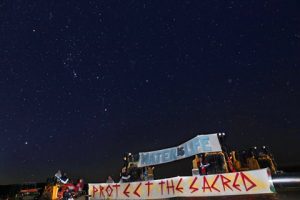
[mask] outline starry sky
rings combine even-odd
[[[44,181],[59,169],[66,171],[70,177],[82,177],[87,181],[104,181],[109,174],[117,178],[122,164],[123,153],[155,150],[175,146],[201,133],[227,132],[227,144],[235,148],[269,145],[279,165],[300,165],[299,149],[300,133],[300,78],[300,1],[234,1],[192,1],[162,0],[99,1],[95,0],[83,1],[37,1],[3,0],[0,5],[0,184],[20,183],[30,181]],[[190,175],[191,164],[189,160],[176,162],[173,169],[163,166],[155,170],[159,176]]]

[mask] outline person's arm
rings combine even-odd
[[[58,180],[59,179],[61,178],[62,177],[57,174],[55,174],[55,176]]]
[[[205,168],[209,166],[211,164],[207,163],[207,164],[200,163],[200,168]]]
[[[209,166],[211,164],[208,163],[202,166],[205,167],[205,168]]]
[[[63,179],[59,180],[64,184],[65,184],[69,181],[68,177],[66,180],[61,180]]]
[[[130,178],[130,175],[126,176],[127,177],[123,176],[122,175],[122,179],[125,179],[126,180]]]

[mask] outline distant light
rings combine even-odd
[[[266,149],[266,146],[262,146],[263,149]]]
[[[300,178],[295,177],[293,178],[276,178],[272,180],[274,184],[275,183],[298,183],[299,185],[300,181]]]
[[[256,146],[252,148],[254,148],[256,151],[257,147]]]
[[[77,78],[78,76],[78,75],[75,70],[72,71],[73,75],[73,78]]]
[[[225,136],[225,133],[222,133],[222,136]]]
[[[24,144],[27,145],[28,143],[26,140]]]

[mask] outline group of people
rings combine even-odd
[[[149,166],[142,168],[137,167],[134,156],[130,153],[126,154],[125,154],[123,158],[123,165],[120,174],[120,182],[127,182],[140,181],[153,180],[154,178],[154,167],[150,166]]]
[[[264,145],[260,151],[257,147],[250,148],[250,149],[239,152],[235,151],[227,151],[227,149],[221,152],[213,152],[196,155],[192,162],[193,166],[192,173],[194,175],[202,175],[223,173],[234,172],[239,171],[252,170],[263,168],[269,168],[272,174],[277,173],[277,166],[273,156]]]
[[[72,180],[67,177],[67,173],[62,173],[61,170],[59,170],[55,173],[54,177],[55,181],[56,184],[60,184],[65,186],[65,190],[63,193],[63,198],[66,199],[70,199],[74,194],[78,194],[76,195],[83,193],[84,186],[84,182],[83,179],[79,179],[77,182],[73,182]]]

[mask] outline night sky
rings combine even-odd
[[[300,165],[299,149],[300,135],[300,22],[299,1],[174,1],[132,1],[36,1],[2,0],[0,7],[0,184],[18,183],[32,181],[44,181],[59,169],[67,172],[70,177],[82,177],[87,181],[104,181],[109,174],[116,178],[122,165],[123,153],[157,150],[178,145],[201,133],[227,132],[227,144],[236,149],[265,145],[270,147],[280,166]],[[170,169],[167,165],[155,170],[161,176],[190,175],[191,164],[190,160],[173,163],[175,167]]]

